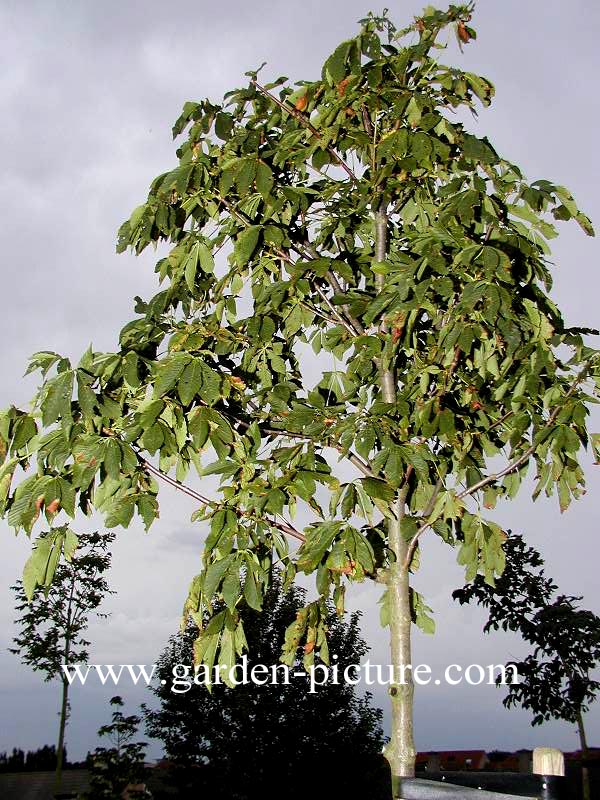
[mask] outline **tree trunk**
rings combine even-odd
[[[62,698],[59,727],[59,732],[56,759],[56,765],[54,787],[54,794],[59,793],[61,786],[64,756],[65,736],[65,732],[68,715],[68,697],[69,685],[67,680],[63,677],[62,684]]]
[[[582,757],[582,761],[585,762],[589,757],[589,753],[583,719],[583,715],[580,707],[577,714],[577,723]],[[583,800],[591,800],[591,795],[589,777],[589,771],[586,765],[582,763],[582,794]]]
[[[406,485],[400,492],[391,507],[394,517],[388,521],[388,542],[393,560],[388,570],[386,581],[390,614],[390,650],[393,679],[389,689],[392,711],[391,738],[384,751],[391,770],[393,798],[401,797],[401,778],[414,777],[416,755],[413,736],[413,704],[414,688],[411,669],[411,627],[412,623],[409,572],[405,564],[408,546],[401,532],[401,521],[404,515],[408,489]],[[375,214],[375,261],[384,262],[387,255],[387,214],[381,207]],[[396,399],[395,376],[391,367],[380,364],[380,380],[383,399],[388,403],[394,403]],[[377,274],[375,278],[378,292],[384,288],[385,276]],[[383,334],[389,333],[383,323],[380,329]]]
[[[62,676],[62,698],[59,725],[59,732],[56,757],[56,765],[54,787],[54,794],[59,793],[61,788],[65,743],[65,733],[69,712],[69,704],[68,700],[69,684],[64,673]],[[67,608],[65,637],[64,648],[64,661],[65,665],[69,663],[70,654],[72,645],[73,605],[75,586],[75,573],[73,572],[71,579],[71,583]]]
[[[404,563],[407,553],[407,546],[400,530],[400,521],[404,513],[405,494],[401,492],[396,505],[397,520],[390,520],[388,527],[390,549],[394,555],[395,561],[389,568],[387,584],[390,613],[390,639],[391,661],[394,673],[394,681],[390,686],[392,713],[391,738],[384,752],[391,768],[393,797],[401,797],[401,777],[414,777],[416,753],[413,736],[413,704],[414,688],[411,668],[411,632],[412,620],[411,615],[409,575]]]

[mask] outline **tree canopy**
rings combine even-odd
[[[581,598],[557,593],[558,586],[545,572],[543,558],[539,552],[525,543],[522,536],[511,534],[505,546],[506,568],[494,587],[486,585],[479,575],[473,582],[454,592],[452,596],[462,604],[475,601],[488,611],[488,618],[484,628],[485,632],[501,629],[519,633],[532,648],[532,652],[519,662],[513,661],[521,681],[508,685],[508,693],[503,702],[508,707],[520,705],[532,712],[532,725],[539,725],[553,717],[580,724],[582,715],[596,698],[600,684],[595,678],[595,671],[600,664],[600,618],[591,611],[580,607]]]
[[[533,650],[521,661],[510,661],[520,680],[510,684],[502,703],[508,708],[520,705],[532,713],[532,725],[539,725],[553,718],[577,724],[583,761],[582,784],[584,800],[591,799],[590,780],[586,764],[589,754],[583,716],[597,696],[600,686],[595,674],[600,664],[600,618],[593,612],[579,607],[582,597],[557,594],[558,585],[545,573],[543,558],[539,552],[526,544],[522,536],[511,534],[505,545],[506,565],[501,576],[492,587],[477,576],[473,582],[455,591],[452,596],[462,604],[475,601],[488,610],[488,619],[484,627],[485,632],[501,629],[519,633]]]
[[[115,534],[98,532],[76,535],[65,525],[46,532],[38,537],[34,551],[25,566],[23,579],[11,587],[15,593],[18,632],[13,641],[15,646],[9,650],[34,670],[45,673],[45,681],[59,680],[62,697],[54,765],[56,769],[55,791],[59,791],[65,754],[65,732],[70,712],[69,681],[62,670],[63,665],[87,662],[89,642],[84,636],[92,615],[99,617],[107,616],[97,610],[106,596],[111,593],[105,575],[111,564],[110,546]],[[61,553],[65,558],[59,563]]]
[[[316,686],[314,694],[308,691],[307,676],[290,677],[288,684],[265,681],[262,686],[250,681],[231,689],[223,683],[212,685],[210,693],[201,680],[194,686],[193,645],[198,633],[193,624],[171,638],[157,662],[156,682],[152,687],[160,706],[146,710],[146,733],[164,743],[167,758],[174,763],[170,781],[179,785],[181,794],[203,794],[215,798],[263,798],[284,792],[287,798],[306,796],[306,775],[312,775],[320,793],[338,792],[346,797],[385,796],[389,795],[381,752],[384,741],[381,725],[382,711],[373,707],[370,693],[358,695],[358,688],[342,680]],[[285,632],[304,605],[306,592],[295,586],[282,595],[280,578],[276,576],[265,597],[263,613],[252,611],[244,623],[249,648],[248,675],[256,664],[277,667]],[[340,675],[345,668],[359,664],[368,650],[359,630],[359,613],[354,613],[347,621],[338,619],[332,607],[328,618],[330,650]],[[298,647],[293,667],[302,673],[303,648]],[[188,666],[187,678],[181,670]]]
[[[126,797],[130,800],[145,798],[149,796],[145,786],[145,782],[148,772],[144,762],[146,743],[136,740],[141,719],[138,715],[125,715],[123,711],[124,703],[120,696],[113,696],[109,702],[113,709],[110,723],[102,726],[98,731],[98,735],[109,740],[111,747],[98,746],[88,757],[87,762],[90,772],[90,789],[86,796],[87,800],[114,800],[119,797]]]
[[[246,647],[243,619],[247,609],[260,610],[275,560],[285,563],[287,587],[298,573],[315,574],[317,593],[290,628],[282,658],[293,659],[299,641],[307,642],[306,664],[327,656],[327,598],[343,610],[346,583],[372,578],[386,585],[381,622],[390,624],[393,666],[410,663],[410,620],[432,630],[424,599],[410,587],[410,572],[418,568],[421,535],[431,531],[457,550],[469,581],[481,572],[490,584],[503,569],[505,532],[483,510],[516,495],[531,464],[538,475],[534,495],[558,493],[561,511],[584,490],[580,453],[591,441],[585,422],[599,383],[598,352],[587,344],[590,330],[570,327],[552,299],[548,240],[556,235],[555,221],[575,220],[590,236],[593,228],[566,188],[543,179],[532,182],[485,137],[473,134],[453,112],[489,106],[495,91],[489,79],[439,62],[440,36],[453,29],[461,48],[476,37],[470,23],[473,3],[440,11],[429,6],[411,25],[399,31],[387,15],[365,17],[357,34],[335,47],[318,76],[290,83],[285,77],[263,82],[257,69],[221,100],[188,101],[174,126],[179,164],[153,180],[148,197],[119,230],[118,251],[164,244],[169,249],[155,267],[162,289],[149,300],[136,299],[135,318],[122,329],[115,353],[86,352],[77,365],[53,351],[36,353],[29,366],[43,375],[32,413],[11,408],[0,419],[0,446],[8,454],[0,475],[0,510],[14,527],[30,532],[42,509],[48,518],[98,510],[108,526],[127,526],[137,514],[148,528],[158,515],[158,478],[182,489],[201,506],[192,519],[210,523],[201,572],[192,584],[185,610],[201,628],[194,655],[199,662],[233,664]],[[412,774],[414,763],[410,708],[412,686],[392,687],[393,727],[405,731],[387,750],[395,774]],[[194,474],[220,476],[219,493],[211,497],[191,484]],[[204,625],[204,614],[218,600],[225,605]],[[17,481],[12,480],[36,456],[37,467]]]

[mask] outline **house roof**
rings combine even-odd
[[[451,751],[433,751],[426,753],[419,753],[417,757],[417,764],[426,764],[432,756],[436,756],[439,760],[441,769],[446,770],[475,769],[482,769],[486,762],[487,757],[485,750],[455,750]]]

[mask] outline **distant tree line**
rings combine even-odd
[[[55,745],[45,745],[37,750],[31,750],[26,752],[19,748],[13,748],[11,752],[0,752],[0,772],[43,771],[53,771],[56,766],[56,749]],[[64,765],[68,768],[79,766],[79,764],[72,764],[68,762],[65,750],[64,759]]]

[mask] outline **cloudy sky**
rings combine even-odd
[[[0,407],[28,402],[36,383],[22,378],[28,354],[44,348],[77,357],[92,341],[95,349],[114,349],[117,331],[131,316],[133,296],[154,293],[153,254],[115,256],[116,229],[144,198],[151,179],[176,163],[170,129],[185,99],[220,98],[226,90],[244,83],[243,73],[267,60],[272,73],[312,79],[337,42],[353,34],[356,21],[374,6],[367,0],[221,2],[217,4],[176,0],[168,4],[152,0],[0,0],[0,105],[0,174],[3,234],[2,311],[0,318]],[[480,0],[474,22],[479,38],[461,55],[451,40],[445,58],[492,79],[498,89],[495,105],[472,124],[533,179],[544,177],[569,186],[585,211],[599,224],[597,132],[600,119],[597,88],[600,6],[591,0],[527,0]],[[117,594],[105,604],[111,620],[92,625],[93,661],[100,663],[151,663],[176,627],[189,580],[198,570],[205,528],[189,523],[189,500],[163,490],[161,520],[145,535],[138,526],[119,533],[110,581]],[[428,687],[417,690],[416,737],[419,749],[474,747],[515,749],[546,744],[568,750],[578,747],[573,727],[558,722],[533,729],[525,712],[503,710],[500,691],[492,687]],[[498,510],[498,520],[521,532],[544,553],[549,571],[564,593],[584,595],[585,606],[600,614],[596,530],[600,507],[600,473],[587,461],[588,494],[562,517],[555,501],[531,503],[527,496]],[[13,746],[32,748],[54,741],[59,692],[5,651],[14,635],[11,584],[21,571],[31,544],[0,522],[0,751]],[[463,582],[453,554],[433,541],[423,541],[424,566],[416,582],[436,612],[436,637],[415,636],[414,661],[443,669],[447,664],[498,663],[525,653],[519,640],[505,635],[482,636],[483,615],[476,609],[452,606],[449,593]],[[571,223],[554,245],[555,297],[572,325],[598,325],[598,245]],[[71,757],[81,757],[96,744],[95,731],[108,717],[107,700],[116,691],[93,686],[75,691],[67,745]],[[364,629],[374,663],[386,663],[387,634],[378,628],[377,590],[357,586],[350,604],[364,611]],[[407,0],[392,4],[391,15],[401,27],[420,11],[422,3]],[[591,744],[600,744],[600,704],[587,715]],[[118,688],[132,710],[149,693],[123,685]],[[375,700],[385,708],[386,696],[379,690]]]

